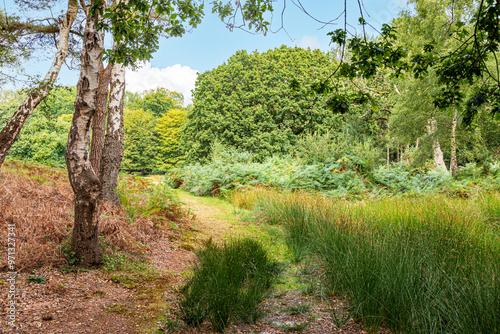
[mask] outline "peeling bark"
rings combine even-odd
[[[44,79],[36,90],[31,91],[26,99],[21,105],[0,133],[0,169],[10,148],[16,140],[24,124],[33,111],[38,105],[50,92],[64,62],[68,52],[68,42],[70,29],[76,17],[79,5],[77,0],[69,0],[66,14],[60,25],[60,35],[57,50],[52,64]]]
[[[106,120],[108,96],[108,88],[110,80],[112,66],[109,63],[105,69],[101,64],[101,67],[99,77],[99,82],[96,105],[96,110],[93,119],[92,128],[91,152],[90,157],[91,163],[95,173],[99,175],[102,154],[104,143]]]
[[[101,202],[101,183],[92,166],[89,157],[92,119],[95,114],[99,83],[99,70],[102,65],[103,35],[97,30],[98,12],[94,16],[87,16],[83,42],[80,76],[77,87],[77,95],[72,123],[68,138],[66,153],[66,162],[70,184],[75,194],[75,218],[71,242],[71,250],[82,265],[92,265],[100,263],[100,252],[98,240],[98,224]]]
[[[114,64],[112,68],[110,87],[110,92],[108,110],[106,137],[101,162],[100,178],[102,181],[102,194],[103,200],[108,200],[116,205],[120,205],[118,196],[114,191],[117,186],[118,174],[123,155],[123,107],[125,92],[125,68],[120,64]]]

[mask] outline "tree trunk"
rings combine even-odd
[[[451,150],[450,171],[453,176],[454,175],[456,174],[458,170],[456,152],[456,136],[457,118],[457,114],[458,116],[457,110],[454,110],[453,121],[452,120],[451,133]]]
[[[108,97],[108,88],[110,80],[112,66],[109,63],[106,68],[101,67],[99,75],[99,82],[96,105],[96,110],[93,118],[92,127],[92,132],[91,149],[90,160],[95,173],[98,175],[100,171],[100,166],[104,142],[106,121],[106,117]]]
[[[118,174],[123,155],[123,107],[125,92],[125,68],[120,64],[114,64],[112,68],[107,123],[107,128],[105,142],[101,162],[100,178],[102,181],[102,196],[104,200],[108,200],[117,205],[121,205],[118,196],[114,191],[117,186]]]
[[[433,138],[433,146],[434,164],[436,168],[443,168],[447,170],[444,160],[444,156],[442,151],[440,147],[440,144],[437,138]],[[437,129],[437,123],[435,119],[431,118],[428,122],[428,134],[431,135],[435,134],[435,133]]]
[[[96,108],[96,101],[99,84],[99,70],[102,65],[103,39],[97,28],[99,10],[96,14],[87,16],[82,48],[80,76],[77,87],[77,95],[72,123],[68,138],[66,153],[66,163],[70,182],[75,194],[75,218],[71,242],[71,250],[76,258],[84,265],[91,265],[100,263],[100,252],[98,240],[98,223],[101,200],[101,183],[93,169],[89,158],[91,127]]]
[[[38,105],[50,92],[68,53],[68,40],[71,26],[75,20],[79,6],[77,0],[68,0],[68,8],[65,16],[60,24],[58,47],[52,64],[44,79],[37,89],[30,91],[28,96],[15,113],[0,133],[0,169],[11,147],[16,140],[24,124],[33,111]]]

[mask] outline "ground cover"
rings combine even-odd
[[[348,304],[352,316],[374,330],[384,325],[396,331],[416,333],[494,333],[499,331],[500,325],[497,315],[500,305],[498,276],[500,272],[499,262],[500,256],[500,198],[498,194],[483,194],[467,199],[436,195],[423,197],[387,198],[354,202],[331,200],[322,195],[303,192],[276,192],[263,189],[232,195],[235,202],[247,207],[254,203],[254,209],[260,212],[269,223],[284,226],[284,238],[296,261],[313,261],[324,276],[323,287],[330,293],[339,293]]]
[[[199,328],[192,328],[185,325],[178,315],[178,291],[192,275],[193,250],[199,249],[204,241],[211,237],[217,243],[244,237],[259,240],[272,259],[284,264],[287,268],[262,305],[264,316],[255,323],[232,323],[226,333],[281,333],[299,331],[306,333],[365,333],[361,323],[352,321],[343,302],[338,295],[327,295],[323,293],[317,280],[307,275],[317,270],[314,266],[293,264],[290,254],[283,241],[283,232],[280,227],[263,224],[250,211],[239,208],[220,198],[197,197],[179,190],[176,195],[184,204],[184,215],[176,220],[150,206],[150,201],[155,201],[160,208],[163,203],[156,195],[165,189],[154,187],[162,181],[159,177],[145,178],[123,177],[121,189],[123,208],[119,210],[105,206],[101,218],[101,238],[104,256],[103,267],[93,269],[85,269],[72,266],[70,254],[64,252],[64,246],[72,224],[72,195],[63,170],[22,163],[10,162],[5,165],[0,177],[0,198],[2,227],[10,218],[16,223],[17,257],[16,297],[18,333],[194,333],[211,332],[212,328],[208,322]],[[4,251],[0,258],[1,300],[7,300],[7,283],[8,273]],[[6,308],[2,303],[1,329],[7,328]],[[6,247],[6,229],[2,228],[2,247]]]
[[[399,197],[443,193],[459,197],[469,197],[481,192],[498,192],[500,188],[500,163],[486,164],[482,166],[472,163],[459,167],[457,174],[453,177],[445,169],[435,169],[431,164],[420,168],[414,168],[402,163],[395,163],[389,166],[381,165],[371,166],[367,160],[354,155],[347,155],[340,158],[331,158],[314,162],[301,160],[294,157],[271,157],[262,162],[254,162],[249,154],[235,153],[230,156],[218,157],[203,165],[191,164],[173,170],[167,175],[170,185],[174,187],[182,186],[183,189],[196,195],[227,195],[232,191],[257,187],[270,187],[280,190],[300,190],[319,191],[333,198],[360,199],[387,196]]]

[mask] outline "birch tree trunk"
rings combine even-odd
[[[436,168],[443,168],[447,170],[444,160],[444,156],[442,150],[441,150],[439,141],[435,138],[433,140],[433,146],[434,164]],[[435,119],[431,118],[428,122],[428,127],[427,127],[429,136],[430,135],[432,135],[436,132],[437,128],[437,123]]]
[[[16,140],[24,124],[33,111],[38,105],[50,92],[63,64],[68,52],[68,40],[71,27],[76,17],[79,6],[77,0],[69,0],[67,12],[60,25],[58,47],[52,64],[44,79],[36,90],[31,91],[28,96],[15,113],[0,133],[0,169],[5,159],[7,154],[13,144]]]
[[[108,97],[108,88],[110,81],[112,65],[108,64],[105,69],[101,66],[99,77],[99,82],[96,105],[96,110],[93,119],[92,128],[91,152],[90,157],[91,163],[95,173],[100,174],[100,167],[104,143]]]
[[[125,92],[125,68],[120,64],[114,64],[111,71],[110,93],[109,98],[106,136],[101,161],[100,178],[102,182],[102,194],[103,200],[108,200],[117,205],[121,205],[118,196],[114,191],[117,186],[118,174],[123,155],[123,107]]]
[[[80,76],[77,87],[77,93],[73,118],[66,149],[66,163],[70,182],[75,194],[75,216],[71,242],[71,250],[82,265],[93,265],[100,263],[100,252],[98,240],[98,220],[100,212],[101,198],[101,182],[93,169],[89,158],[91,127],[96,108],[96,101],[99,84],[99,70],[102,65],[103,37],[96,28],[99,18],[98,10],[96,14],[87,16],[82,48]]]
[[[457,119],[458,113],[456,109],[454,111],[452,124],[451,127],[451,150],[450,171],[453,176],[454,175],[456,174],[458,170],[456,152],[456,135]]]

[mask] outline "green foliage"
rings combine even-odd
[[[160,182],[156,184],[146,179],[129,177],[120,179],[119,186],[117,190],[121,204],[129,218],[129,222],[132,223],[140,216],[166,218],[172,220],[178,219],[183,216],[184,211],[183,207],[184,205],[175,194],[172,188],[169,187],[166,182]]]
[[[164,172],[167,171],[180,164],[184,161],[179,146],[179,140],[181,128],[186,120],[186,111],[182,109],[169,109],[163,116],[159,118],[156,128],[156,132],[158,137],[158,151],[156,156],[157,164],[157,170]]]
[[[65,150],[69,128],[71,123],[60,117],[56,118],[51,116],[47,113],[42,113],[36,112],[28,119],[20,133],[18,138],[9,151],[8,157],[48,165],[61,167],[65,165]],[[0,106],[0,128],[3,128],[15,112],[19,106],[18,98],[12,97],[12,99],[5,104]]]
[[[344,157],[355,156],[354,160],[359,160],[358,165],[363,171],[370,171],[376,166],[383,162],[383,151],[374,144],[373,140],[370,139],[362,141],[351,136],[344,132],[334,134],[330,132],[322,134],[316,133],[303,135],[297,142],[294,150],[300,164],[305,164],[324,163],[329,160],[338,160]]]
[[[181,109],[184,101],[183,95],[179,93],[171,91],[162,87],[156,88],[158,89],[145,91],[139,96],[130,95],[131,101],[127,104],[127,108],[133,110],[141,109],[150,112],[156,117],[160,117],[166,115],[167,112],[172,109]]]
[[[306,150],[307,142],[314,142],[314,138],[318,138],[318,143],[322,144],[323,136],[311,136],[304,139],[304,144],[299,144],[298,159],[291,157],[271,157],[261,163],[253,161],[253,154],[232,149],[227,150],[219,142],[213,145],[211,162],[204,165],[194,164],[175,169],[169,174],[167,180],[173,186],[177,187],[182,185],[184,189],[196,195],[225,195],[235,190],[262,186],[293,190],[303,189],[323,192],[331,197],[356,198],[394,195],[399,196],[423,195],[432,193],[445,192],[453,196],[468,196],[479,191],[500,191],[500,168],[498,162],[487,162],[482,166],[474,164],[460,166],[456,178],[452,178],[448,171],[431,167],[414,168],[402,163],[393,163],[389,167],[374,163],[379,159],[379,151],[365,144],[357,144],[352,147],[333,144],[327,148]],[[338,155],[342,157],[338,159],[325,157]],[[346,155],[340,154],[347,151]]]
[[[235,28],[235,19],[237,15],[241,15],[242,22],[248,22],[249,29],[255,28],[256,33],[262,32],[265,36],[267,32],[270,24],[264,17],[264,13],[268,12],[273,12],[272,0],[255,0],[253,1],[246,1],[245,3],[237,2],[233,5],[230,1],[225,4],[221,1],[214,1],[212,12],[217,14],[221,20],[226,22],[227,27],[231,30]]]
[[[270,221],[281,223],[286,232],[286,242],[297,256],[308,256],[319,261],[326,275],[327,288],[331,291],[341,293],[350,305],[353,317],[375,330],[382,322],[396,332],[433,333],[495,333],[499,331],[500,323],[496,313],[500,307],[500,287],[496,278],[500,273],[500,266],[496,260],[500,255],[498,226],[490,223],[491,208],[498,204],[498,195],[488,196],[477,201],[428,196],[423,198],[388,199],[351,204],[346,202],[325,200],[321,197],[298,193],[276,193],[268,192],[256,197],[258,207]]]
[[[34,275],[29,275],[27,279],[28,282],[32,282],[38,284],[43,284],[45,283],[47,279],[45,277]]]
[[[159,88],[155,90],[146,91],[140,94],[127,93],[127,107],[124,111],[124,158],[121,166],[123,171],[145,173],[158,172],[163,173],[184,162],[179,147],[179,134],[186,118],[186,111],[182,108],[183,98],[182,94],[170,91],[164,88]]]
[[[195,265],[193,276],[182,289],[179,303],[180,309],[180,315],[183,321],[192,326],[198,326],[207,318],[216,331],[223,332],[232,321],[239,320],[254,322],[262,315],[259,306],[280,271],[278,264],[270,260],[266,252],[260,243],[252,239],[242,239],[229,242],[221,246],[216,245],[211,239],[206,243],[205,247],[197,252],[198,261]]]
[[[323,80],[328,74],[332,65],[331,57],[317,50],[313,51],[283,46],[260,54],[256,52],[249,54],[244,51],[238,52],[223,65],[199,75],[193,97],[194,107],[188,112],[187,120],[181,136],[181,144],[189,161],[207,161],[212,143],[218,141],[229,148],[233,148],[254,153],[255,159],[261,161],[265,158],[278,153],[289,154],[299,135],[305,132],[325,131],[339,125],[338,116],[331,113],[325,106],[327,96],[312,96],[305,86],[291,92],[290,81],[294,77],[302,83]]]
[[[121,169],[130,172],[136,172],[149,173],[155,169],[155,158],[157,154],[157,146],[158,140],[155,131],[157,121],[154,117],[151,112],[140,110],[124,110],[124,154],[122,162]]]
[[[74,110],[74,105],[76,98],[76,86],[66,87],[62,86],[57,86],[52,89],[49,94],[41,103],[38,107],[38,110],[47,118],[51,120],[57,119],[63,115],[72,115]]]
[[[60,245],[60,252],[64,257],[69,265],[72,266],[76,265],[78,263],[79,259],[75,256],[77,254],[73,251],[71,251],[71,244],[70,235],[68,235],[65,239]]]
[[[20,135],[9,151],[9,156],[39,163],[62,167],[65,163],[65,150],[70,123],[61,120],[51,121],[43,117],[33,117],[23,128]]]
[[[432,169],[428,171],[418,171],[413,173],[401,165],[395,164],[388,167],[380,167],[374,170],[372,176],[375,183],[386,187],[397,193],[401,193],[422,194],[436,191],[447,185],[450,185],[452,181],[450,174],[444,169]]]

